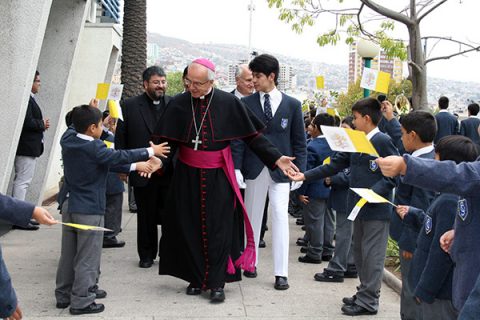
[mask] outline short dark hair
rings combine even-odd
[[[478,114],[480,110],[480,106],[476,103],[472,103],[467,106],[469,107],[467,107],[470,114],[470,115],[474,115],[474,116]]]
[[[464,136],[456,135],[444,136],[446,137],[441,138],[435,146],[435,152],[439,154],[440,160],[450,160],[454,161],[458,164],[462,162],[469,162],[474,161],[479,157],[478,148],[474,142],[470,139]]]
[[[341,122],[341,124],[345,123],[346,124],[352,129],[356,129],[355,128],[353,121],[353,116],[349,115],[350,116],[346,116]]]
[[[316,109],[313,109],[309,110],[309,117],[312,119],[316,116],[317,112],[317,110]]]
[[[337,115],[335,115],[334,118],[334,126],[336,127],[340,126],[341,122],[341,118]]]
[[[40,75],[39,71],[37,69],[35,72],[35,76],[33,77],[36,77]]]
[[[311,123],[311,119],[307,118],[305,118],[304,121],[305,128],[307,128]]]
[[[326,113],[320,113],[312,120],[312,124],[316,127],[321,131],[320,125],[330,126],[334,126],[335,125],[335,121],[334,117]]]
[[[97,125],[102,119],[102,112],[98,108],[87,105],[82,105],[75,108],[72,113],[72,122],[75,128],[78,133],[85,133],[90,125],[94,124]]]
[[[449,105],[449,101],[448,97],[444,96],[441,96],[438,101],[439,108],[442,109],[447,109]]]
[[[249,63],[249,67],[252,72],[263,73],[268,77],[273,72],[275,75],[274,79],[275,85],[278,85],[279,69],[280,71],[279,63],[277,59],[273,56],[268,54],[264,54],[257,56]]]
[[[374,125],[377,125],[381,119],[382,115],[381,108],[381,103],[376,99],[369,97],[357,101],[352,107],[352,111],[358,112],[359,113],[363,116],[369,115]]]
[[[162,77],[166,77],[165,71],[160,67],[158,66],[151,66],[144,70],[144,71],[142,75],[143,81],[147,81],[148,82],[151,78],[152,76],[156,75]]]
[[[425,143],[433,141],[436,135],[437,130],[437,126],[435,118],[431,113],[424,111],[414,111],[404,115],[400,118],[400,122],[402,126],[406,131],[408,133],[415,131],[419,137],[421,141]]]

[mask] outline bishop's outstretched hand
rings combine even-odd
[[[297,172],[299,172],[299,170],[295,164],[294,165],[293,160],[295,160],[295,157],[281,156],[275,163],[283,172],[286,176],[288,176],[288,172],[292,171]]]
[[[157,145],[150,141],[150,147],[152,147],[154,151],[154,155],[158,157],[167,158],[167,156],[170,152],[170,146],[168,146],[168,142],[165,142]]]

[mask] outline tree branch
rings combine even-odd
[[[360,0],[360,1],[372,10],[391,19],[402,23],[408,26],[412,25],[414,23],[413,22],[410,18],[405,15],[401,14],[396,11],[390,9],[380,5],[370,0]]]
[[[447,60],[453,57],[464,54],[469,52],[476,51],[480,51],[480,46],[476,47],[474,47],[467,50],[460,51],[451,55],[443,56],[432,58],[425,60],[425,64],[426,64],[433,61],[442,60]]]
[[[420,16],[418,18],[417,22],[420,23],[420,21],[433,11],[442,5],[449,0],[443,0],[434,5],[424,13]]]
[[[408,64],[416,69],[417,69],[418,72],[422,72],[423,70],[423,68],[421,67],[413,61],[411,59],[410,61],[409,59]]]

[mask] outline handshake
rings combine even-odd
[[[152,148],[154,155],[147,161],[136,162],[135,166],[135,170],[139,173],[139,175],[146,178],[150,178],[153,173],[161,168],[162,168],[163,164],[161,160],[157,157],[166,158],[170,152],[170,148],[166,142],[156,145],[150,142],[150,147]]]

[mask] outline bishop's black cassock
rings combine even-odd
[[[239,224],[242,220],[242,208],[223,168],[206,169],[193,167],[183,162],[180,156],[175,165],[174,174],[166,203],[165,217],[162,226],[162,237],[160,241],[160,274],[175,276],[205,290],[222,287],[225,282],[242,280],[240,270],[236,267],[234,275],[227,274],[229,259],[236,261],[240,256],[244,246],[241,240]],[[194,114],[201,142],[198,146],[199,151],[216,151],[228,148],[232,140],[241,139],[251,148],[268,167],[273,168],[276,160],[282,155],[260,132],[264,126],[262,122],[252,114],[244,104],[232,94],[214,88],[203,99],[192,98],[189,92],[178,95],[171,100],[155,131],[155,142],[168,141],[172,148],[172,159],[174,151],[183,148],[189,148],[189,155],[198,151],[192,151],[197,131],[193,119]],[[205,119],[201,125],[204,115]]]

